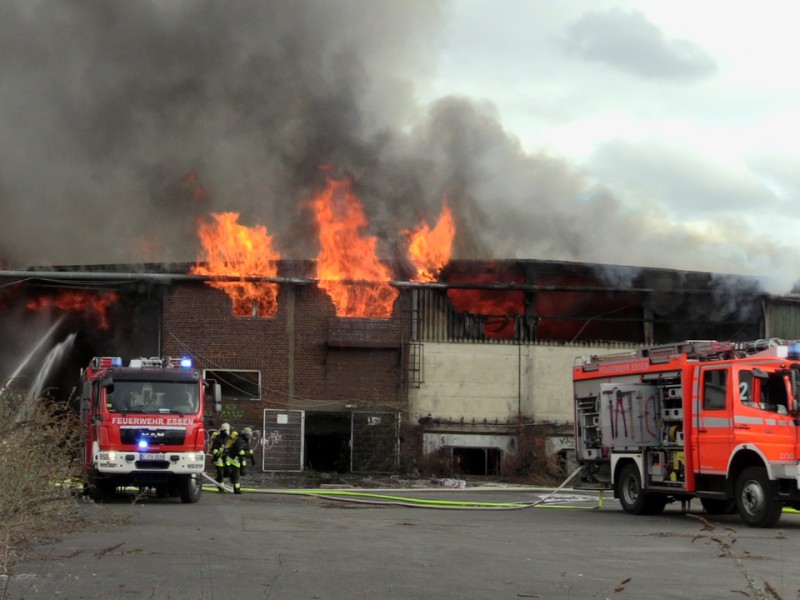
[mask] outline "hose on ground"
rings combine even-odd
[[[567,486],[584,468],[580,466],[568,476],[560,485],[544,496],[532,502],[489,502],[434,500],[350,490],[288,489],[279,489],[247,488],[247,493],[259,493],[310,496],[334,501],[387,506],[402,506],[418,508],[429,508],[457,510],[516,510],[533,508],[541,505]],[[215,481],[208,474],[203,475],[217,487],[225,491],[232,491],[228,487]],[[557,508],[585,508],[587,507],[545,505],[542,507]]]

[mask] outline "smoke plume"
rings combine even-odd
[[[512,133],[505,130],[493,106],[477,98],[447,97],[421,107],[417,94],[435,74],[438,35],[450,4],[428,0],[357,0],[199,1],[146,0],[68,1],[8,0],[0,5],[0,118],[3,158],[0,162],[0,260],[4,266],[192,261],[197,257],[196,219],[212,211],[239,211],[242,223],[266,225],[286,258],[313,258],[317,250],[306,200],[323,181],[322,164],[357,178],[355,187],[385,254],[397,254],[402,230],[437,216],[445,193],[454,212],[457,231],[454,258],[531,258],[707,270],[768,267],[775,248],[752,250],[659,219],[646,205],[624,210],[619,199],[557,157],[527,153]]]

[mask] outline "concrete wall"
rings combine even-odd
[[[445,433],[425,433],[423,436],[423,453],[428,454],[440,449],[450,447],[483,448],[497,448],[505,453],[513,453],[515,450],[515,443],[513,438],[508,435]]]
[[[423,349],[423,383],[410,391],[409,405],[410,421],[415,424],[419,418],[429,416],[435,420],[454,423],[489,422],[517,422],[519,417],[541,423],[572,424],[573,417],[571,372],[576,356],[620,352],[630,348],[613,345],[581,346],[559,345],[512,345],[433,343],[427,342]]]

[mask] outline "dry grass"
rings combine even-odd
[[[23,393],[2,390],[0,394],[0,574],[7,575],[11,565],[22,557],[27,543],[53,537],[53,532],[61,533],[72,528],[80,516],[71,483],[73,476],[77,474],[75,459],[79,454],[79,433],[77,417],[67,404],[49,399],[40,399],[33,410],[20,412],[24,403]],[[27,415],[23,420],[18,419],[21,414]]]
[[[508,477],[518,483],[533,485],[557,485],[564,477],[563,466],[559,461],[559,457],[553,454],[548,454],[545,448],[545,438],[541,432],[523,431],[517,437],[517,451],[513,454],[508,454],[504,456],[502,471]]]

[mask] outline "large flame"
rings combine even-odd
[[[228,212],[224,213],[211,213],[212,222],[199,222],[198,233],[205,251],[204,264],[196,264],[191,270],[193,274],[212,276],[265,277],[275,277],[280,256],[273,246],[273,240],[264,226],[247,227],[238,223],[239,213]],[[224,291],[232,300],[234,315],[240,316],[272,317],[277,313],[278,284],[270,282],[250,281],[207,281],[208,285]]]
[[[81,291],[65,291],[56,296],[42,296],[29,299],[26,304],[26,308],[31,311],[40,311],[54,309],[66,312],[83,313],[96,319],[99,329],[107,329],[109,325],[107,318],[107,312],[110,306],[116,302],[119,297],[117,293],[112,291],[99,292]]]
[[[350,179],[334,179],[328,176],[326,188],[310,200],[319,230],[320,251],[317,260],[317,276],[320,288],[324,289],[332,300],[338,317],[390,318],[394,302],[399,294],[398,290],[390,285],[391,275],[389,268],[378,260],[376,253],[377,239],[373,236],[363,236],[361,232],[368,224],[362,205],[351,189]]]
[[[445,199],[442,206],[442,211],[436,225],[432,230],[424,219],[416,229],[404,232],[409,237],[409,255],[415,267],[416,272],[412,280],[422,282],[434,282],[438,280],[442,270],[450,260],[455,232],[455,227],[451,211]]]

